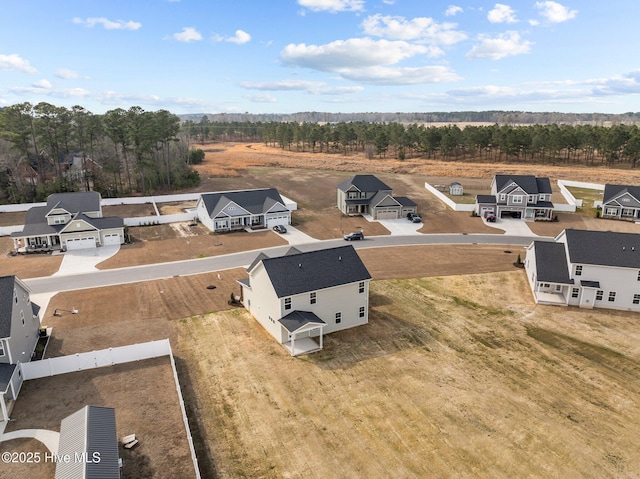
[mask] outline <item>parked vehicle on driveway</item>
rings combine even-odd
[[[414,223],[418,223],[422,222],[421,218],[418,214],[414,213],[408,213],[407,217],[409,221],[410,221]]]
[[[287,231],[286,227],[282,225],[277,225],[273,227],[273,231],[274,231],[281,234],[286,233]]]
[[[494,212],[492,211],[485,211],[484,214],[484,219],[488,222],[496,222],[496,216]]]
[[[344,240],[348,241],[359,240],[363,240],[365,235],[361,232],[351,232],[351,233],[344,235]]]

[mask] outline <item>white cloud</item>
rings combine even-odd
[[[141,23],[132,21],[131,20],[127,21],[119,20],[113,21],[103,17],[92,17],[84,19],[77,17],[72,19],[73,23],[83,25],[89,28],[92,28],[97,25],[101,25],[108,30],[138,30],[142,25]]]
[[[225,39],[226,43],[227,42],[235,43],[239,45],[244,44],[250,41],[251,39],[251,35],[246,32],[242,30],[236,30],[235,35],[234,37],[230,37]]]
[[[300,80],[282,80],[273,82],[241,82],[240,85],[244,88],[265,91],[305,91],[309,93],[325,95],[341,95],[355,93],[365,90],[360,86],[353,86],[333,87],[327,86],[326,82],[320,82]]]
[[[402,60],[421,54],[429,53],[428,47],[412,44],[402,41],[374,40],[367,38],[356,38],[336,41],[323,45],[289,44],[282,50],[280,55],[283,62],[289,65],[295,65],[322,71],[337,72],[380,65],[394,64]]]
[[[502,4],[497,3],[493,9],[489,11],[487,16],[488,20],[492,23],[515,23],[518,21],[515,15],[515,11],[508,5]]]
[[[272,95],[268,94],[258,94],[256,95],[243,95],[243,98],[245,98],[250,101],[256,103],[276,103],[277,101],[276,97]]]
[[[457,81],[461,79],[458,75],[447,67],[443,66],[431,66],[415,67],[393,68],[380,66],[354,70],[347,70],[340,73],[343,78],[368,84],[383,85],[403,85],[450,82]]]
[[[544,17],[548,22],[555,23],[561,23],[569,20],[575,18],[578,12],[577,10],[570,10],[566,7],[554,1],[546,1],[542,2],[536,2],[535,6],[540,10],[540,15]]]
[[[12,54],[8,55],[0,54],[0,70],[11,70],[20,71],[26,73],[33,74],[38,73],[36,69],[30,65],[29,61],[22,58],[16,54]]]
[[[199,41],[203,39],[201,33],[192,27],[183,27],[181,32],[172,34],[172,37],[176,40],[182,42],[188,43],[194,41]]]
[[[493,60],[498,60],[506,57],[529,53],[531,48],[532,42],[521,39],[519,34],[514,31],[508,31],[494,38],[484,35],[479,35],[480,44],[476,45],[466,54],[466,58],[489,58]]]
[[[364,0],[298,0],[298,4],[303,7],[315,12],[322,11],[326,11],[334,13],[345,11],[364,11]]]
[[[378,14],[365,18],[361,25],[366,35],[376,36],[399,40],[410,40],[419,41],[436,45],[451,45],[468,38],[463,32],[454,29],[458,26],[454,23],[444,23],[440,24],[428,17],[419,17],[408,20],[400,16],[385,16]]]
[[[42,79],[32,84],[32,87],[40,89],[51,89],[52,85],[49,81],[45,79]]]
[[[78,73],[72,70],[64,68],[58,68],[55,73],[57,77],[64,79],[75,79],[79,77]]]
[[[454,16],[458,14],[463,12],[463,9],[459,6],[455,5],[451,5],[446,9],[445,14],[445,16]]]

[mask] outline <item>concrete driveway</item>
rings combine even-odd
[[[53,276],[59,276],[68,275],[98,271],[96,265],[116,254],[120,248],[119,244],[88,249],[68,251],[64,253],[64,257],[59,269]]]
[[[286,228],[287,232],[281,235],[283,239],[285,239],[291,245],[310,243],[320,241],[293,227],[287,224]]]
[[[391,233],[391,235],[422,235],[416,231],[423,227],[423,223],[414,223],[410,221],[406,218],[397,219],[375,220],[389,230]],[[373,221],[370,216],[366,217],[369,221]]]
[[[537,236],[529,229],[527,222],[520,219],[510,218],[497,218],[495,223],[487,222],[484,218],[483,221],[486,226],[503,230],[505,235],[516,236]]]

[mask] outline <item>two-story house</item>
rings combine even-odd
[[[30,361],[36,345],[40,328],[39,307],[30,301],[30,290],[17,276],[2,276],[0,280],[0,421],[8,420],[8,404],[16,399],[22,383],[19,364]]]
[[[417,204],[405,196],[393,196],[391,188],[373,175],[354,175],[337,186],[337,207],[343,213],[350,216],[361,215],[369,215],[375,220],[404,218],[409,213],[417,213]]]
[[[585,308],[603,308],[640,311],[640,234],[566,229],[555,238],[555,242],[535,241],[527,248],[525,260],[525,269],[536,303],[547,304],[574,305]]]
[[[30,208],[26,215],[23,231],[12,233],[15,251],[26,252],[49,250],[72,250],[94,248],[98,246],[123,244],[125,240],[123,219],[119,217],[102,217],[101,197],[98,192],[72,192],[52,194],[48,197],[46,206],[38,206]]]
[[[495,175],[491,182],[491,195],[477,195],[476,200],[475,211],[479,216],[484,216],[485,211],[493,211],[498,218],[509,217],[523,219],[527,221],[552,220],[553,206],[551,199],[552,191],[549,178],[538,178],[532,175]]]
[[[201,194],[196,206],[199,221],[213,232],[225,232],[250,228],[271,228],[277,225],[287,225],[291,223],[291,211],[275,187],[249,190],[216,192]]]
[[[603,195],[602,208],[602,218],[621,219],[631,221],[636,221],[640,220],[640,187],[624,185],[606,184]]]
[[[283,344],[294,356],[323,349],[323,335],[368,323],[368,306],[370,274],[352,245],[303,253],[292,247],[284,256],[269,258],[262,252],[247,269],[249,278],[239,280],[242,289],[241,300],[244,306],[278,343]]]

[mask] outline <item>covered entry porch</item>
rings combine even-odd
[[[307,311],[298,311],[296,310],[288,314],[279,320],[283,328],[283,344],[289,351],[292,356],[303,355],[318,351],[323,349],[323,329],[327,324],[315,314]]]

